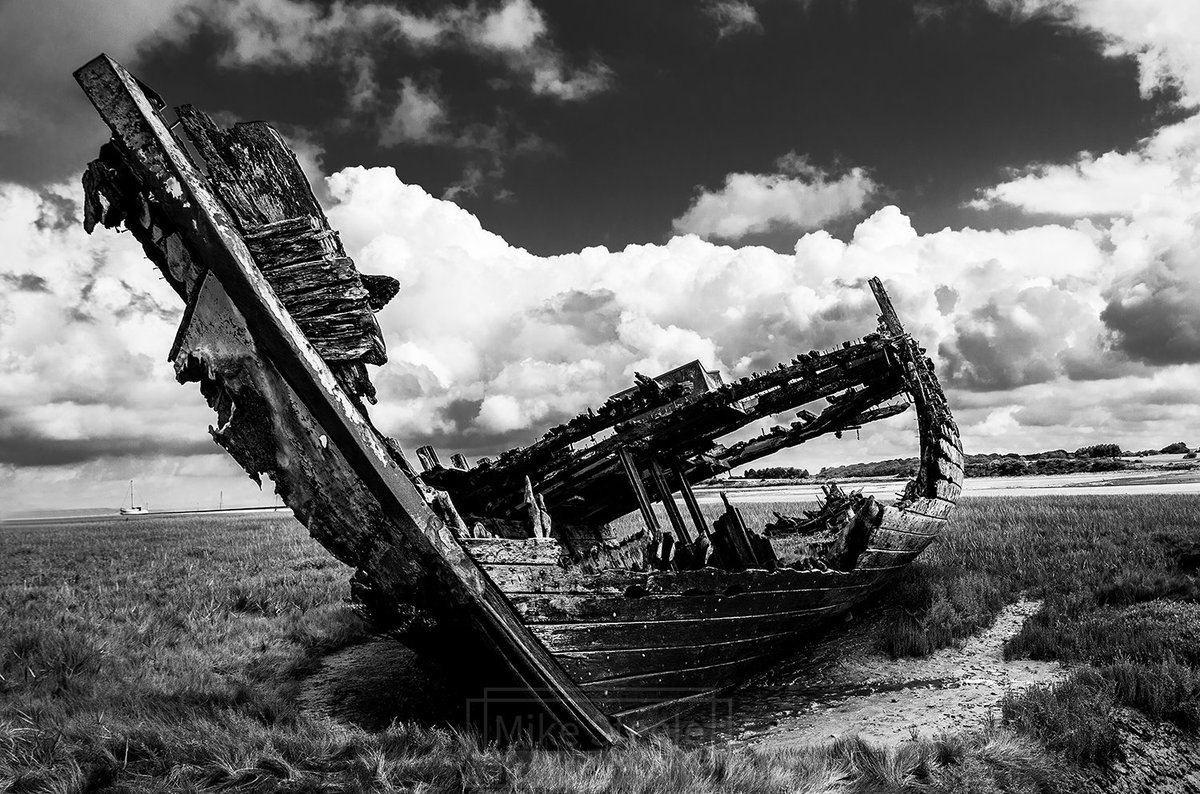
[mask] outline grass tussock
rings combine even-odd
[[[1034,687],[1018,695],[1008,695],[1001,704],[1006,723],[1023,733],[1034,736],[1075,764],[1104,766],[1114,758],[1119,750],[1120,737],[1115,715],[1111,683],[1087,669],[1058,684]]]

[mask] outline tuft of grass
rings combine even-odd
[[[1009,695],[1002,702],[1002,712],[1007,723],[1019,731],[1036,737],[1077,765],[1105,766],[1118,754],[1120,746],[1120,734],[1114,713],[1115,706],[1111,683],[1093,671],[1085,670],[1076,673],[1065,681],[1053,685],[1032,687],[1017,695]]]

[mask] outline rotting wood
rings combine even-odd
[[[120,196],[125,224],[172,283],[189,301],[188,326],[179,333],[176,366],[182,380],[198,379],[209,402],[224,413],[219,430],[227,447],[252,476],[270,475],[284,500],[317,538],[341,559],[356,566],[377,601],[395,607],[416,602],[461,628],[460,641],[479,640],[480,653],[494,654],[499,667],[528,693],[530,703],[587,744],[608,744],[621,733],[533,637],[501,594],[433,511],[356,404],[301,331],[260,272],[232,216],[159,117],[131,74],[103,55],[76,71],[76,78],[114,133],[105,167],[129,172],[113,183],[137,190]],[[185,261],[169,261],[170,249],[158,244],[176,233],[189,253]],[[126,208],[153,203],[154,211],[130,215]],[[200,265],[206,276],[185,272]]]
[[[207,175],[199,173],[130,76],[103,57],[81,70],[80,80],[115,133],[85,174],[85,226],[125,224],[188,307],[171,355],[180,381],[196,381],[219,416],[212,435],[254,478],[266,473],[314,536],[356,570],[353,584],[357,598],[430,649],[468,642],[473,652],[463,674],[483,686],[502,678],[515,683],[557,724],[581,730],[586,743],[604,745],[621,733],[605,713],[642,721],[735,682],[883,586],[937,535],[962,488],[961,442],[928,357],[904,331],[880,281],[871,281],[882,315],[878,332],[726,384],[696,361],[652,379],[638,374],[634,385],[527,446],[469,469],[460,455],[443,467],[431,446],[417,451],[425,472],[417,482],[398,445],[376,431],[360,398],[373,395],[365,364],[380,362],[385,351],[373,317],[398,288],[389,278],[359,275],[323,216],[285,143],[268,125],[255,123],[224,131],[192,109],[179,114]],[[781,558],[728,501],[715,532],[708,528],[690,486],[714,473],[825,434],[839,435],[904,411],[903,397],[915,407],[921,450],[918,475],[891,506],[860,497],[834,507],[794,522],[815,534],[837,533],[837,543],[814,560]],[[717,439],[754,421],[798,409],[795,423],[726,449]],[[606,522],[636,508],[647,529],[621,535]],[[664,502],[673,533],[661,532],[645,482]],[[697,531],[691,535],[673,499],[679,490]],[[473,650],[494,662],[480,665]]]

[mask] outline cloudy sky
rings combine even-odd
[[[969,451],[1027,451],[1111,441],[1137,448],[1200,440],[1200,7],[1194,0],[724,0],[657,2],[498,0],[463,4],[276,0],[0,0],[0,510],[119,505],[129,477],[152,509],[269,502],[207,438],[211,415],[194,386],[178,387],[165,360],[182,308],[128,235],[81,229],[79,173],[108,135],[69,75],[101,50],[123,62],[173,104],[194,103],[225,121],[270,119],[292,140],[359,269],[400,278],[402,295],[381,314],[391,362],[377,372],[377,423],[410,449],[425,442],[474,457],[524,442],[629,383],[635,371],[654,374],[695,357],[735,378],[870,330],[874,308],[861,280],[879,274],[939,366]],[[776,462],[810,467],[913,453],[912,418],[899,417],[848,439],[783,453]]]

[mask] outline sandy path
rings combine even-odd
[[[823,669],[819,690],[806,689],[803,682],[795,679],[785,690],[777,689],[766,698],[775,716],[757,725],[750,719],[740,727],[734,743],[776,747],[822,743],[842,734],[857,734],[876,743],[896,744],[912,738],[977,727],[991,716],[999,716],[998,704],[1006,691],[1019,691],[1033,684],[1060,680],[1066,674],[1058,663],[1027,660],[1004,661],[1002,646],[1041,605],[1036,601],[1023,601],[1007,606],[989,629],[965,642],[961,647],[944,649],[925,659],[893,660],[878,654],[845,654]]]

